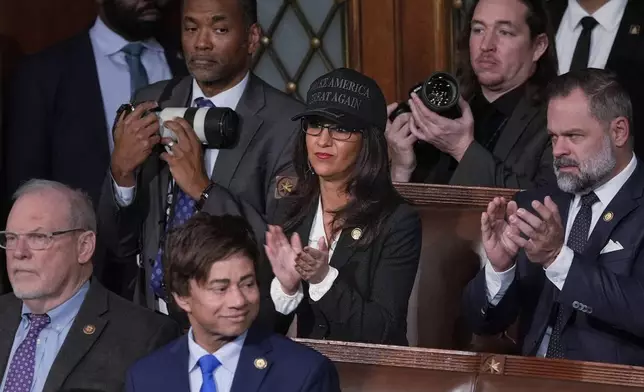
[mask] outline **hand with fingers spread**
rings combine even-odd
[[[324,280],[328,273],[329,269],[329,254],[327,245],[324,237],[320,237],[318,241],[318,249],[315,249],[308,246],[303,249],[296,261],[295,269],[298,272],[302,279],[312,284],[318,284]]]
[[[409,121],[411,117],[411,113],[402,113],[395,118],[393,122],[388,120],[385,131],[385,136],[388,144],[391,163],[391,171],[392,181],[399,182],[408,182],[416,166],[416,159],[413,146],[417,139],[411,132],[409,128]],[[398,103],[393,103],[387,106],[387,117],[398,107]]]
[[[459,104],[462,114],[461,118],[453,119],[443,117],[427,108],[416,94],[412,92],[412,97],[409,101],[410,108],[412,109],[412,121],[410,121],[409,126],[411,133],[420,140],[423,140],[433,145],[440,150],[450,155],[459,162],[462,158],[472,142],[474,141],[474,119],[469,105],[461,96],[459,99]]]
[[[166,152],[162,153],[160,158],[167,162],[171,173],[178,186],[187,194],[195,200],[199,200],[203,191],[207,188],[210,182],[206,174],[203,158],[203,147],[194,130],[184,118],[176,118],[173,120],[164,122],[164,125],[175,133],[177,139],[175,142],[170,138],[163,138],[161,142],[165,145],[170,148],[170,153]]]
[[[122,113],[116,124],[114,134],[114,149],[111,158],[111,164],[110,166],[113,178],[119,186],[127,187],[131,187],[135,185],[135,171],[148,157],[151,153],[154,146],[160,142],[159,127],[159,121],[156,114],[147,112],[157,107],[156,102],[144,102],[136,107],[134,111],[126,116],[125,112]]]
[[[284,292],[289,295],[293,295],[298,291],[302,278],[295,268],[296,264],[296,260],[302,252],[302,246],[300,238],[298,234],[294,233],[289,241],[280,226],[267,225],[269,229],[266,234],[266,244],[264,245],[265,251],[271,265],[273,272],[280,283]]]
[[[525,250],[526,255],[531,262],[539,264],[546,268],[552,264],[561,251],[564,244],[565,232],[557,205],[553,201],[548,195],[542,203],[536,200],[532,202],[532,206],[538,214],[536,215],[522,208],[518,210],[509,217],[509,224],[516,229],[510,235],[510,239],[517,245],[521,247]],[[523,233],[528,239],[523,238],[519,233]]]
[[[506,214],[511,217],[517,210],[517,204],[513,201],[507,203],[503,197],[497,197],[489,203],[486,211],[481,214],[481,223],[482,241],[488,258],[494,269],[498,272],[502,272],[511,268],[515,261],[514,260],[520,247],[513,241],[509,237],[515,229],[506,220]]]

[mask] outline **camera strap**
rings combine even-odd
[[[159,223],[162,227],[161,235],[159,241],[160,248],[164,246],[165,239],[169,224],[174,213],[174,202],[177,197],[176,183],[171,174],[172,173],[168,173],[169,180],[167,189],[165,195],[165,200],[161,200],[162,211],[160,211],[160,216],[162,220]],[[173,78],[166,84],[157,101],[160,106],[171,98],[173,91],[184,78]],[[161,181],[163,165],[160,165],[158,174],[159,190],[162,196],[163,192],[161,187],[162,181]]]
[[[162,216],[163,220],[159,223],[163,225],[163,230],[162,230],[159,243],[161,247],[163,247],[165,240],[166,235],[169,229],[169,225],[172,220],[173,215],[175,210],[175,202],[177,198],[177,191],[176,183],[170,174],[168,186],[166,192],[166,196],[163,205],[164,206]]]

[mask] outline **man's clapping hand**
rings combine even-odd
[[[565,232],[557,205],[548,195],[542,203],[536,200],[532,202],[532,206],[536,212],[536,215],[522,208],[518,210],[509,217],[509,223],[511,227],[509,238],[514,244],[524,249],[527,257],[531,262],[539,264],[546,268],[552,264],[561,251],[564,244]],[[523,238],[519,233],[523,233],[528,238]]]
[[[506,217],[514,214],[517,210],[517,205],[515,201],[506,202],[505,198],[497,197],[489,203],[486,211],[481,214],[481,224],[482,240],[486,254],[494,269],[498,272],[502,272],[511,268],[515,261],[514,260],[519,250],[519,246],[511,238],[512,234],[518,235],[518,229],[512,226],[507,222]]]

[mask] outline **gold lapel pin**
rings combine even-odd
[[[632,35],[639,35],[640,31],[640,25],[639,25],[634,24],[630,26],[629,33]]]
[[[96,327],[90,323],[83,328],[83,332],[87,335],[91,335],[96,331]]]
[[[258,369],[265,369],[267,366],[267,361],[263,358],[256,358],[254,361],[254,366]]]
[[[359,228],[354,228],[351,232],[351,236],[354,240],[358,240],[361,238],[362,234],[362,230]]]
[[[614,213],[609,211],[610,212],[606,212],[603,216],[603,220],[606,222],[608,222],[612,220],[614,216]]]

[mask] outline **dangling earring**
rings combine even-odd
[[[308,166],[307,174],[308,173],[315,175],[315,172],[313,168],[312,167],[310,160],[307,160]]]

